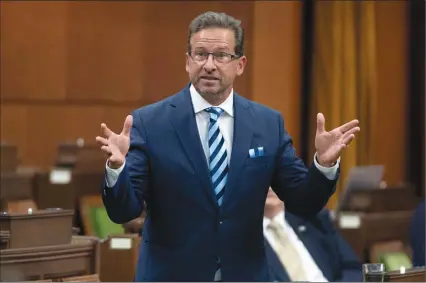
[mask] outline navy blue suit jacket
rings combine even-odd
[[[300,239],[327,280],[331,282],[362,282],[362,266],[356,255],[352,249],[341,236],[334,227],[329,215],[329,210],[325,209],[314,218],[309,220],[301,218],[286,211],[285,216],[286,220]],[[279,258],[265,238],[265,247],[271,274],[271,281],[290,282],[289,277]],[[305,229],[298,229],[303,226]]]
[[[285,130],[281,113],[234,94],[234,138],[229,173],[222,205],[219,209],[212,186],[207,161],[202,148],[188,85],[185,89],[174,95],[156,103],[138,109],[133,112],[130,146],[125,165],[115,185],[111,188],[103,187],[103,201],[110,219],[116,223],[125,223],[139,216],[146,204],[147,214],[144,225],[135,281],[212,281],[220,260],[223,281],[266,281],[270,278],[265,254],[262,226],[264,206],[269,185],[287,205],[287,210],[302,217],[312,217],[322,209],[334,192],[336,181],[327,179],[314,165],[308,170],[300,159],[296,157],[289,134]],[[264,156],[253,158],[248,157],[250,148],[264,147]]]
[[[425,266],[425,215],[426,211],[425,206],[425,200],[423,200],[418,206],[415,211],[412,219],[410,231],[410,243],[413,253],[413,266]]]

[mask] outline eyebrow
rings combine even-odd
[[[218,47],[216,51],[215,49],[215,52],[232,52],[232,50],[226,47]],[[207,49],[204,47],[194,47],[194,50],[197,51],[204,51]]]

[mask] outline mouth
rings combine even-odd
[[[220,80],[216,77],[212,76],[201,76],[200,79],[208,81],[218,81]]]

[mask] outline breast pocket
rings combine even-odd
[[[245,166],[266,166],[267,164],[271,159],[271,157],[269,156],[258,156],[260,157],[256,157],[252,158],[248,157],[245,162]]]

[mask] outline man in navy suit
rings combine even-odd
[[[414,212],[411,223],[410,232],[410,244],[412,249],[413,255],[413,266],[425,266],[425,224],[426,223],[425,218],[426,211],[425,206],[425,200],[423,200],[417,207]]]
[[[267,195],[263,225],[264,229],[265,243],[266,253],[271,273],[271,280],[281,282],[298,281],[321,282],[358,282],[362,281],[362,267],[356,255],[352,249],[339,234],[335,229],[333,223],[330,218],[329,210],[324,209],[315,217],[307,220],[285,211],[283,202],[278,198],[274,192],[270,189]]]
[[[233,91],[234,78],[242,74],[247,61],[244,55],[244,37],[240,22],[223,13],[207,12],[195,18],[190,25],[186,58],[186,68],[191,82],[178,93],[161,101],[138,109],[126,118],[122,132],[118,134],[111,131],[105,124],[101,125],[104,137],[96,137],[103,151],[109,155],[106,167],[106,178],[102,193],[103,201],[109,216],[115,223],[125,223],[139,216],[146,205],[147,210],[135,281],[268,281],[269,273],[264,247],[262,229],[263,210],[268,189],[270,185],[282,200],[286,201],[288,211],[305,218],[315,216],[327,202],[334,191],[338,173],[340,152],[352,141],[359,129],[357,119],[326,132],[324,115],[319,114],[317,120],[317,131],[315,139],[316,152],[309,170],[296,156],[290,135],[285,131],[283,117],[279,112],[246,99]]]

